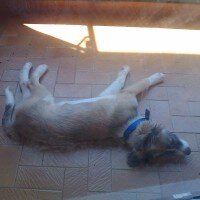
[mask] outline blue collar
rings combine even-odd
[[[128,140],[129,137],[132,132],[136,130],[136,128],[142,123],[140,122],[147,121],[148,121],[150,117],[150,112],[147,108],[145,111],[145,117],[139,117],[133,120],[128,126],[124,132],[123,136],[125,140]]]

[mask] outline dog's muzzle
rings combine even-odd
[[[190,149],[189,145],[185,140],[181,139],[181,141],[182,145],[181,150],[184,154],[185,155],[190,155],[191,153],[191,147]]]

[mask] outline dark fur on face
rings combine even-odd
[[[178,154],[182,153],[184,155],[185,152],[182,141],[174,134],[166,130],[161,126],[156,124],[156,125],[149,122],[144,122],[143,124],[139,126],[135,133],[138,140],[135,141],[134,147],[131,152],[128,156],[128,164],[133,167],[145,162],[147,162],[155,158],[168,153],[173,154]],[[188,146],[187,150],[189,153],[186,154],[190,154],[190,150]]]

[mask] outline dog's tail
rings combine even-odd
[[[2,126],[6,134],[10,137],[12,137],[12,131],[13,133],[12,124],[12,119],[15,108],[15,101],[13,93],[11,92],[9,88],[6,88],[5,91],[5,100],[6,104],[5,109],[2,120]]]

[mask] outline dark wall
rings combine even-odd
[[[114,20],[118,24],[126,22],[131,22],[131,19],[137,26],[137,20],[144,20],[144,25],[148,26],[149,22],[154,23],[154,26],[160,22],[158,21],[164,18],[168,19],[173,17],[173,24],[169,25],[172,27],[183,27],[185,23],[194,25],[196,29],[200,27],[200,4],[198,4],[199,0],[171,0],[171,2],[175,1],[179,3],[163,3],[165,2],[169,2],[169,0],[149,0],[145,1],[121,0],[0,0],[0,14],[5,17],[12,16],[19,16],[27,20],[30,18],[26,16],[34,16],[30,19],[37,19],[35,15],[40,15],[40,23],[41,21],[41,16],[44,16],[45,20],[50,17],[54,15],[53,19],[59,20],[64,17],[68,18],[72,17],[80,21],[83,20],[87,20],[87,22],[91,20],[97,24],[104,24],[104,22],[109,23],[109,18],[114,24]],[[190,4],[186,3],[180,3],[181,2],[190,2]],[[166,21],[165,25],[168,23]]]

